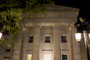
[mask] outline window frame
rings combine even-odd
[[[62,53],[62,55],[61,60],[68,60],[68,54],[66,53]],[[63,59],[63,55],[66,55],[67,56],[66,59]]]
[[[50,43],[51,42],[50,39],[51,41],[51,36],[49,35],[45,35],[44,38],[44,42],[46,43]],[[49,38],[49,39],[46,38],[50,37]]]
[[[67,43],[67,36],[66,35],[62,35],[61,38],[61,43]]]
[[[27,42],[32,43],[33,43],[34,37],[35,36],[31,35],[29,37],[29,41]]]
[[[11,50],[12,49],[8,48],[7,47],[6,52],[10,52]]]
[[[10,60],[10,57],[3,57],[3,60]]]

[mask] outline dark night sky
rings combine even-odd
[[[88,22],[90,18],[89,16],[90,10],[89,8],[90,8],[89,4],[90,4],[88,0],[54,0],[56,5],[68,6],[69,7],[79,8],[80,9],[79,13],[79,17],[83,17],[88,18]]]

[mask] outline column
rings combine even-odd
[[[19,36],[19,40],[18,38],[17,43],[15,43],[13,47],[12,56],[11,60],[20,60],[20,56],[21,46],[22,34],[22,32],[20,32]]]
[[[54,60],[60,60],[61,56],[60,55],[60,40],[59,31],[59,27],[55,26],[54,25],[53,35],[53,39],[54,51]]]
[[[34,34],[34,38],[33,47],[33,52],[32,50],[33,54],[32,52],[33,56],[32,54],[32,60],[39,60],[39,47],[40,41],[39,43],[40,37],[40,27],[39,26],[35,26]]]

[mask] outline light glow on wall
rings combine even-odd
[[[32,54],[27,54],[27,60],[32,60]]]

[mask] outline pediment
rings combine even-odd
[[[46,14],[41,13],[36,15],[36,17],[41,18],[76,18],[78,16],[79,10],[80,9],[70,7],[62,6],[55,5],[53,6],[49,6],[47,7],[46,16],[44,15]]]
[[[47,7],[48,11],[53,11],[66,12],[78,12],[80,10],[77,8],[69,7],[65,6],[55,5],[53,6],[49,6]]]
[[[36,14],[34,18],[33,19],[29,19],[26,14],[25,16],[24,14],[24,19],[29,22],[26,23],[30,24],[28,23],[62,23],[60,22],[68,23],[72,23],[72,24],[76,22],[77,20],[78,15],[79,11],[79,9],[70,7],[63,6],[59,6],[55,5],[53,6],[49,6],[47,7],[47,11],[46,15],[43,13]]]

